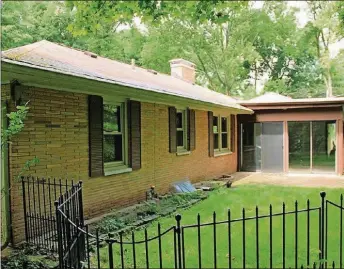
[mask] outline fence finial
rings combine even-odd
[[[321,193],[320,191],[320,196],[323,198],[325,198],[326,194],[325,190],[324,192],[323,190]]]

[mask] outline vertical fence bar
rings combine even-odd
[[[161,226],[159,222],[158,224],[158,239],[159,255],[159,263],[160,269],[162,269],[162,249],[161,234]]]
[[[231,269],[232,266],[231,262],[232,258],[230,257],[232,257],[231,248],[231,212],[229,208],[228,210],[228,217],[227,215],[228,219],[228,268]]]
[[[57,227],[58,243],[58,247],[59,265],[59,269],[63,269],[63,249],[62,236],[61,221],[61,217],[59,211],[59,202],[57,201],[55,201],[56,222]]]
[[[133,259],[133,263],[134,269],[136,269],[136,251],[135,240],[135,236],[133,230],[132,232],[132,247]]]
[[[285,238],[285,204],[283,201],[282,210],[282,259],[283,269],[285,269],[285,247],[286,243]]]
[[[325,246],[324,242],[325,226],[325,202],[326,192],[322,192],[320,193],[321,197],[321,231],[321,257],[323,261],[325,257],[324,255],[325,249]],[[322,263],[322,267],[323,269],[323,265]]]
[[[178,258],[177,251],[178,253],[177,248],[177,227],[175,226],[173,230],[174,231],[173,236],[174,234],[174,253],[175,269],[179,268],[178,267]]]
[[[270,231],[269,236],[270,252],[270,267],[271,269],[273,268],[272,266],[273,262],[272,253],[273,244],[272,237],[272,206],[270,203],[269,210],[269,225]]]
[[[183,268],[187,267],[186,266],[185,261],[186,263],[185,258],[186,260],[185,255],[185,242],[184,233],[184,229],[185,228],[181,227],[181,231],[182,245],[182,256]]]
[[[38,177],[36,177],[37,188],[38,198],[38,205],[39,213],[37,215],[37,220],[39,224],[38,239],[38,243],[39,241],[40,246],[43,246],[42,233],[44,234],[44,229],[41,217],[42,216],[41,205],[40,185],[40,182]]]
[[[307,267],[309,267],[310,263],[310,202],[308,198],[307,203]]]
[[[124,258],[123,243],[123,234],[124,233],[120,232],[120,249],[121,261],[121,265],[122,269],[126,268],[125,267],[124,264]]]
[[[33,226],[34,224],[33,231],[33,236],[32,241],[37,244],[37,226],[38,228],[36,217],[36,203],[35,186],[35,181],[33,176],[32,179],[32,188],[33,204],[33,210],[32,214],[33,218]]]
[[[328,202],[326,199],[325,204],[325,223],[324,230],[325,228],[324,242],[325,246],[324,247],[325,263],[325,267],[327,268],[328,248],[328,243],[327,245],[328,239],[328,227],[327,229],[328,225]]]
[[[29,240],[28,234],[28,230],[27,213],[26,201],[25,186],[25,179],[26,178],[22,177],[22,186],[23,200],[24,214],[25,230],[25,239],[27,243]],[[3,212],[4,214],[6,213],[4,212]]]
[[[214,268],[216,269],[217,267],[217,249],[216,232],[216,212],[213,212],[213,246]]]
[[[89,255],[90,249],[89,236],[89,232],[88,225],[85,226],[86,230],[86,251],[87,259],[88,269],[92,268],[91,267],[90,262],[90,253]]]
[[[176,229],[177,237],[177,241],[178,263],[178,268],[180,269],[182,268],[182,264],[181,249],[181,228],[180,224],[181,220],[181,215],[177,214],[175,218],[177,223]]]
[[[108,248],[109,268],[112,269],[114,268],[113,251],[113,242],[114,244],[112,237],[111,233],[110,235],[109,233],[109,239],[105,241],[108,243]]]
[[[146,262],[146,268],[149,269],[149,259],[148,244],[148,238],[147,229],[145,229],[145,246]]]
[[[243,269],[247,268],[246,267],[246,241],[245,243],[246,238],[245,231],[246,231],[245,226],[245,210],[243,207],[242,212],[242,249],[243,257],[242,261]]]
[[[79,200],[79,205],[78,209],[79,209],[80,221],[82,225],[84,225],[84,221],[83,208],[82,187],[82,181],[79,181],[79,190],[78,194]]]
[[[44,215],[44,244],[47,248],[48,240],[48,231],[49,231],[47,223],[47,219],[46,204],[45,186],[45,180],[46,179],[42,178],[42,182],[43,198]]]
[[[26,177],[28,200],[28,211],[29,209],[28,216],[28,221],[29,229],[28,240],[30,241],[32,239],[33,233],[33,221],[31,217],[31,197],[30,192],[31,194],[30,187],[30,178],[28,177]]]
[[[321,213],[321,207],[320,207],[318,212],[319,214],[318,213],[319,217],[318,216],[319,220],[319,225],[318,223],[319,229],[319,233],[318,231],[319,237],[319,260],[321,260],[321,254],[322,256],[321,249],[321,218],[322,220]]]
[[[256,268],[259,269],[259,217],[258,206],[256,206],[256,214],[255,218],[256,230]]]
[[[341,194],[340,199],[340,208],[341,206],[340,211],[340,262],[339,267],[342,268],[343,245],[343,194]]]
[[[198,265],[199,269],[203,268],[202,267],[201,249],[201,237],[200,220],[200,215],[198,212],[197,219],[197,227],[198,243]]]
[[[298,268],[298,203],[296,200],[295,205],[295,268]]]
[[[97,269],[98,269],[102,268],[100,266],[100,249],[99,234],[99,230],[97,227],[96,234],[96,244],[97,260],[97,267],[98,265]]]

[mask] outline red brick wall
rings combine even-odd
[[[10,160],[11,178],[18,174],[26,161],[36,156],[40,159],[40,163],[31,169],[28,173],[35,176],[65,178],[83,181],[83,192],[85,215],[89,217],[95,216],[120,206],[132,204],[145,199],[145,192],[151,185],[155,185],[158,192],[163,193],[167,192],[172,182],[188,178],[193,182],[236,171],[237,160],[236,153],[219,157],[208,158],[208,144],[207,111],[196,111],[196,148],[190,155],[178,156],[169,152],[168,133],[168,106],[146,103],[141,103],[142,147],[142,168],[137,171],[117,175],[95,178],[88,178],[88,151],[87,96],[83,95],[44,89],[30,88],[25,92],[24,99],[30,101],[30,111],[25,128],[13,141],[10,151]],[[22,241],[24,234],[21,189],[19,184],[14,184],[12,191],[12,213],[14,236],[15,242]],[[10,107],[14,109],[13,103]]]

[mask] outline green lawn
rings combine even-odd
[[[309,198],[311,207],[319,207],[321,199],[319,194],[322,189],[271,186],[263,185],[245,185],[230,189],[220,189],[211,193],[209,198],[190,208],[179,212],[182,216],[182,225],[197,224],[197,214],[200,213],[202,223],[212,221],[212,215],[215,210],[217,212],[217,221],[227,220],[227,209],[231,208],[232,218],[241,218],[242,208],[245,207],[247,217],[255,215],[255,206],[259,205],[259,214],[268,214],[270,203],[273,207],[273,213],[282,212],[282,203],[286,202],[286,211],[292,211],[295,207],[295,200],[299,201],[299,209],[305,209],[307,200]],[[328,249],[328,260],[335,260],[338,265],[339,258],[339,224],[340,214],[339,209],[331,207],[328,212],[329,216]],[[198,268],[197,228],[185,229],[185,252],[186,268]],[[213,226],[201,227],[201,240],[202,268],[213,268]],[[228,267],[228,224],[221,224],[217,227],[217,262],[218,268]],[[269,267],[269,219],[259,219],[260,268]],[[274,217],[272,225],[273,229],[273,267],[282,267],[282,217]],[[232,268],[242,267],[242,222],[232,223]],[[286,220],[286,266],[294,268],[295,220],[295,215],[287,215]],[[255,220],[248,220],[246,224],[246,267],[256,267]],[[311,263],[318,260],[318,237],[319,225],[318,211],[310,212],[310,243]],[[299,213],[298,220],[299,233],[298,240],[298,265],[306,265],[306,213]],[[174,268],[173,231],[163,236],[162,241],[163,268]],[[158,240],[149,241],[149,264],[151,268],[159,268],[158,249]],[[138,269],[145,267],[145,244],[136,245],[137,265]],[[344,189],[326,189],[327,198],[334,202],[339,203],[341,193],[344,193]],[[176,224],[174,216],[159,219],[162,232]],[[133,267],[131,245],[126,245],[124,252],[125,268]],[[108,250],[107,246],[101,249],[101,267],[108,268]],[[147,226],[148,237],[157,236],[157,221]],[[116,267],[120,267],[120,250],[116,243],[114,249],[114,259]],[[136,239],[144,239],[144,229],[135,233]],[[92,256],[92,262],[96,263],[96,257]],[[130,236],[125,241],[131,241]]]

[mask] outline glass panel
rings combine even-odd
[[[179,147],[183,147],[184,145],[184,134],[182,130],[178,131],[177,132],[177,146]]]
[[[229,134],[226,133],[222,134],[222,148],[228,148],[228,135]]]
[[[218,134],[214,134],[214,149],[219,149],[219,135]]]
[[[335,164],[336,146],[335,123],[331,122],[321,121],[312,122],[312,172],[335,172]]]
[[[228,125],[227,122],[227,118],[226,117],[222,117],[221,120],[221,131],[223,132],[227,132]]]
[[[176,116],[176,128],[183,128],[183,114],[182,112],[178,112]]]
[[[104,105],[103,123],[103,127],[105,132],[121,132],[121,111],[121,107],[117,105]]]
[[[244,171],[256,171],[261,169],[261,123],[246,123],[242,125],[242,156],[241,169]]]
[[[123,161],[122,140],[122,135],[104,135],[104,163],[108,162]]]
[[[309,172],[310,168],[310,122],[288,122],[289,144],[289,171],[304,171]]]
[[[218,133],[218,117],[215,117],[214,115],[213,120],[213,133]]]

